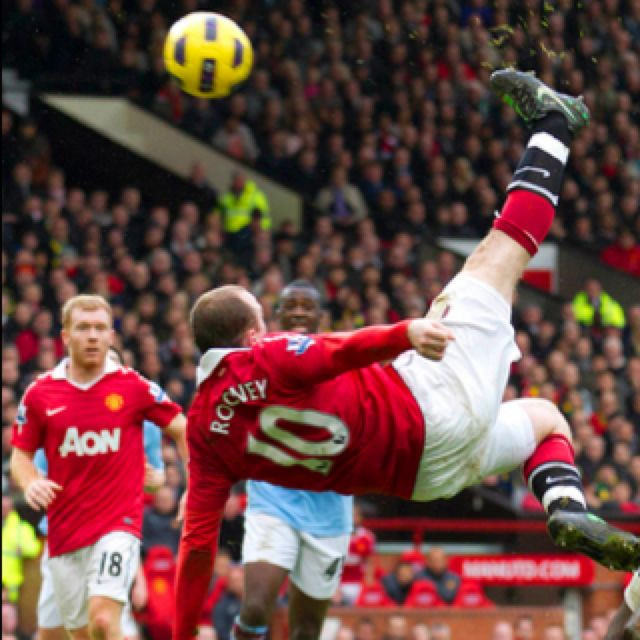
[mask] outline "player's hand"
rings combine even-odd
[[[157,491],[160,487],[164,485],[165,479],[165,475],[163,471],[157,469],[147,462],[145,460],[144,479],[144,491],[151,493]]]
[[[38,477],[30,482],[24,491],[25,498],[30,507],[36,510],[46,510],[50,504],[56,497],[56,492],[62,490],[62,487],[50,479],[43,477]]]
[[[456,338],[450,329],[440,322],[426,318],[420,318],[410,321],[408,328],[408,337],[414,349],[421,355],[429,359],[438,361],[443,358],[446,348],[449,342]]]

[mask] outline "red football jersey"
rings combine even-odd
[[[221,513],[232,484],[246,477],[295,488],[321,491],[332,490],[347,494],[375,493],[411,497],[424,444],[424,418],[415,400],[394,368],[377,364],[412,348],[407,335],[408,321],[387,327],[369,327],[353,333],[337,333],[319,336],[284,333],[269,335],[253,347],[244,349],[212,349],[203,356],[199,370],[199,388],[187,417],[190,458],[190,472],[186,519],[178,571],[177,595],[178,603],[177,635],[190,638],[210,579],[210,562],[197,555],[214,553]],[[196,550],[188,560],[189,550]]]
[[[162,427],[166,427],[181,410],[158,385],[147,380],[131,369],[120,367],[108,361],[104,375],[90,385],[79,385],[67,380],[65,359],[55,369],[39,377],[24,394],[13,429],[12,444],[20,449],[33,453],[43,446],[48,462],[48,477],[63,487],[47,510],[49,522],[48,543],[50,556],[57,556],[92,544],[110,531],[127,531],[139,537],[142,521],[144,461],[142,421],[147,419]]]

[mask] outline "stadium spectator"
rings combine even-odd
[[[513,626],[510,622],[506,621],[497,621],[492,631],[491,640],[514,640],[514,631]]]
[[[448,558],[444,550],[440,547],[431,547],[426,555],[426,563],[425,567],[418,578],[428,579],[436,585],[438,593],[441,599],[448,604],[452,603],[459,589],[461,580],[459,576],[448,569]]]
[[[358,619],[355,625],[355,640],[376,640],[377,636],[375,624],[371,618],[365,617]]]
[[[399,605],[403,605],[416,578],[413,566],[410,562],[399,560],[392,571],[388,574],[382,577],[381,582],[385,591],[390,598]]]
[[[24,580],[23,563],[25,559],[32,559],[37,557],[41,550],[41,544],[32,525],[22,519],[15,509],[12,498],[3,492],[2,499],[2,585],[7,591],[9,600],[14,603],[18,601],[20,588]]]
[[[640,277],[640,247],[633,232],[628,227],[623,227],[619,232],[615,243],[605,248],[600,255],[601,260],[608,265],[626,272],[636,277]]]
[[[320,190],[314,203],[320,212],[330,215],[332,221],[338,228],[349,229],[353,227],[367,216],[367,206],[358,188],[347,181],[347,171],[342,167],[335,167],[331,173],[331,179],[328,186]]]
[[[268,202],[265,195],[259,188],[254,181],[248,179],[244,171],[238,170],[233,175],[229,191],[223,194],[218,204],[218,210],[222,216],[223,229],[226,234],[232,250],[242,253],[247,251],[247,247],[251,246],[252,237],[250,228],[254,214],[259,221],[259,228],[265,231],[271,230],[271,221]]]
[[[612,327],[623,329],[625,325],[625,318],[623,308],[610,295],[603,291],[601,283],[592,277],[585,281],[583,290],[578,292],[573,300],[573,309],[577,322],[598,332],[607,327]]]
[[[566,640],[566,635],[562,627],[558,625],[549,625],[544,628],[542,636],[543,640]]]
[[[161,487],[155,492],[152,505],[146,508],[144,513],[142,530],[143,548],[143,555],[155,546],[164,546],[170,548],[173,552],[177,553],[181,529],[177,519],[178,500],[175,491],[171,486],[166,485]]]
[[[443,622],[438,621],[433,623],[430,627],[431,635],[431,640],[452,640],[451,629],[448,624]]]
[[[532,616],[524,614],[518,617],[514,625],[514,636],[513,640],[534,640],[535,634],[535,629]]]
[[[426,624],[417,624],[412,627],[410,634],[410,640],[431,640],[431,634],[429,628]]]
[[[354,640],[355,636],[353,629],[347,626],[341,625],[336,634],[334,640]]]
[[[409,635],[408,622],[405,616],[401,615],[393,614],[387,617],[386,627],[382,637],[385,640],[409,640]]]
[[[230,640],[233,624],[240,611],[244,589],[244,579],[242,567],[237,566],[230,569],[225,586],[218,600],[213,609],[212,620],[217,636],[221,640]]]

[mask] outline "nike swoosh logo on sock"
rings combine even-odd
[[[551,174],[548,170],[532,166],[526,166],[515,170],[514,175],[527,171],[538,172],[542,174],[543,178],[549,178]]]

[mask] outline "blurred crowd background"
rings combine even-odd
[[[441,237],[479,238],[488,230],[527,137],[512,111],[490,98],[487,80],[492,69],[506,65],[535,70],[545,82],[585,98],[594,120],[573,142],[561,201],[550,240],[575,244],[612,267],[640,278],[640,2],[612,0],[550,3],[427,0],[317,3],[237,0],[220,9],[241,24],[255,45],[256,65],[250,80],[227,101],[210,102],[184,96],[164,71],[161,46],[169,25],[186,12],[211,7],[197,0],[18,0],[3,3],[3,65],[15,68],[38,89],[124,95],[250,167],[300,192],[306,201],[305,225],[298,233],[289,222],[274,228],[269,200],[242,170],[235,173],[228,189],[216,192],[195,163],[191,180],[203,197],[172,209],[139,188],[133,175],[129,187],[115,191],[109,183],[98,189],[68,182],[64,157],[53,156],[48,132],[35,117],[21,117],[3,106],[2,121],[2,321],[3,328],[2,379],[3,496],[12,494],[7,472],[10,430],[21,394],[35,376],[53,367],[64,354],[59,336],[61,304],[80,291],[102,294],[114,305],[118,343],[128,364],[161,385],[186,409],[194,390],[198,355],[186,321],[193,299],[212,286],[239,283],[257,294],[271,329],[277,329],[276,306],[282,287],[293,278],[306,278],[320,290],[325,308],[321,330],[345,330],[422,315],[457,270],[456,257],[450,252],[428,253],[423,248]],[[570,421],[590,506],[607,514],[640,514],[640,281],[636,305],[622,306],[607,292],[607,282],[588,279],[563,308],[562,320],[551,321],[537,304],[516,305],[513,318],[523,358],[514,365],[505,397],[544,397],[554,401]],[[184,487],[184,472],[171,445],[163,446],[167,485],[149,499],[144,532],[146,553],[156,545],[175,550],[180,530],[174,521],[178,495]],[[515,473],[485,482],[520,510],[540,509]],[[223,538],[234,562],[238,560],[243,503],[241,486],[228,505]],[[390,630],[384,638],[449,638],[406,628],[400,636]],[[356,630],[346,630],[343,639],[369,637]]]

